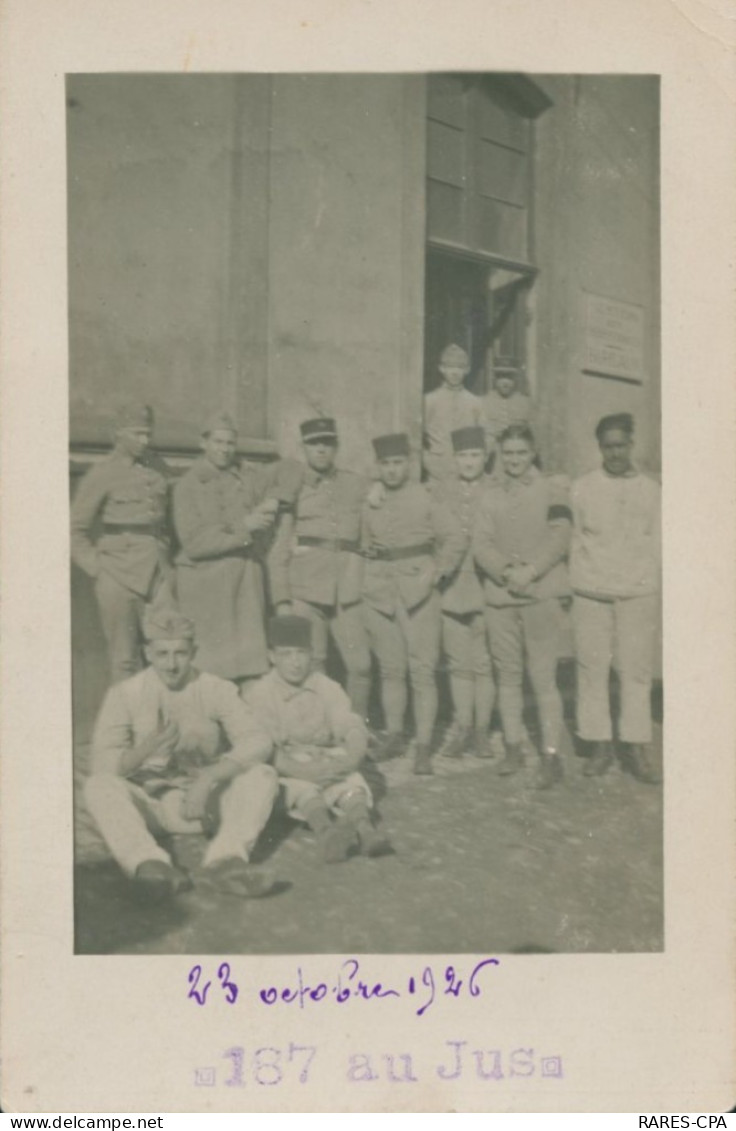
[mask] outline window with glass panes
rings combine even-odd
[[[522,390],[526,380],[527,295],[537,273],[532,260],[531,231],[534,118],[550,104],[545,95],[525,76],[438,74],[428,78],[427,167],[427,248],[425,361],[427,389],[438,383],[437,358],[449,340],[465,346],[471,357],[470,388],[483,393],[494,367],[516,370]]]

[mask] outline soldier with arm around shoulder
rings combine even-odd
[[[384,749],[386,758],[403,752],[406,745],[404,732],[407,703],[407,672],[411,688],[416,730],[415,774],[432,774],[431,746],[437,711],[437,670],[440,646],[440,584],[457,569],[463,552],[462,540],[453,525],[445,526],[428,490],[421,484],[410,481],[410,442],[406,432],[377,437],[373,443],[385,496],[379,506],[364,505],[362,536],[365,564],[363,582],[364,617],[369,640],[380,670],[382,706],[388,735]]]
[[[238,682],[262,675],[268,668],[265,628],[264,558],[267,552],[269,534],[280,507],[268,471],[248,465],[237,456],[237,427],[228,413],[218,412],[204,424],[201,439],[202,453],[176,485],[174,492],[174,523],[181,549],[176,559],[178,600],[182,612],[195,622],[199,648],[198,657],[202,669]]]

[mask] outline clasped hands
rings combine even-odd
[[[182,753],[181,734],[178,725],[171,720],[161,728],[152,732],[136,747],[135,754],[137,765],[142,766],[146,761],[154,759],[167,765],[176,752]],[[206,803],[214,783],[207,771],[203,770],[184,792],[181,804],[181,816],[189,820],[199,820],[204,814]]]
[[[503,572],[503,584],[512,596],[529,596],[529,588],[536,578],[536,572],[533,566],[528,563],[521,562],[508,565]]]

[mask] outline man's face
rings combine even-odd
[[[516,378],[511,374],[499,374],[495,379],[495,386],[496,390],[501,397],[506,398],[510,397],[515,390],[516,386]]]
[[[467,481],[472,481],[478,479],[483,473],[486,460],[486,452],[482,449],[468,449],[455,453],[455,461],[458,472],[460,478]]]
[[[217,468],[223,470],[231,466],[235,458],[237,446],[237,437],[230,429],[215,429],[202,439],[201,446],[206,458]]]
[[[292,685],[297,686],[303,684],[310,672],[312,661],[312,654],[310,650],[304,648],[287,646],[280,646],[270,650],[269,654],[271,662],[283,680]]]
[[[163,639],[151,641],[147,644],[145,651],[147,659],[164,685],[171,690],[179,690],[187,683],[191,670],[196,648],[193,642],[187,639]]]
[[[536,453],[534,449],[526,440],[519,438],[509,438],[501,445],[501,459],[505,473],[512,478],[522,478],[531,467]]]
[[[404,455],[396,455],[381,459],[378,463],[379,476],[385,487],[394,491],[405,483],[409,474],[409,457]]]
[[[145,427],[126,427],[118,430],[116,434],[116,444],[118,448],[133,458],[140,458],[150,447],[152,436],[152,429]]]
[[[442,363],[439,367],[439,370],[445,383],[452,388],[459,388],[463,383],[465,378],[469,371],[468,367],[463,365]]]
[[[304,442],[303,447],[306,461],[309,467],[318,473],[323,474],[330,471],[334,467],[337,451],[337,442],[328,438],[324,438],[314,441]]]
[[[618,476],[625,475],[632,467],[631,460],[632,438],[624,429],[614,428],[605,431],[602,435],[599,443],[604,469],[611,475]]]

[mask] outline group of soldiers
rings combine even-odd
[[[587,775],[605,774],[618,754],[623,768],[648,785],[660,781],[651,754],[651,693],[660,570],[659,486],[632,464],[634,420],[626,412],[602,418],[596,430],[602,465],[575,481],[540,471],[528,399],[516,389],[513,375],[501,372],[487,398],[476,397],[463,386],[470,366],[464,350],[450,345],[439,362],[443,385],[425,398],[424,483],[413,478],[409,435],[400,433],[374,437],[375,473],[368,480],[340,466],[338,427],[332,418],[309,419],[300,425],[303,458],[256,466],[239,459],[237,428],[228,414],[219,411],[201,429],[201,455],[177,481],[152,447],[153,415],[149,406],[129,405],[116,417],[113,453],[87,471],[72,504],[72,557],[94,579],[113,680],[96,725],[86,801],[113,855],[129,875],[157,893],[178,891],[187,883],[161,847],[155,831],[212,831],[201,881],[244,896],[265,893],[246,861],[282,786],[290,814],[309,823],[321,841],[325,860],[343,860],[355,848],[371,856],[390,850],[373,821],[370,792],[358,768],[366,755],[377,761],[407,755],[409,692],[413,717],[412,768],[417,775],[432,775],[438,701],[437,672],[444,655],[454,716],[440,756],[490,758],[493,707],[498,707],[505,751],[495,768],[502,777],[521,771],[528,745],[523,719],[525,675],[531,685],[539,723],[537,787],[548,790],[563,777],[563,708],[556,677],[565,609],[571,605],[577,668],[577,729]],[[379,675],[383,728],[367,729],[374,661]],[[615,747],[608,680],[613,665],[618,673],[620,706]],[[343,663],[345,689],[326,675],[330,640]]]

